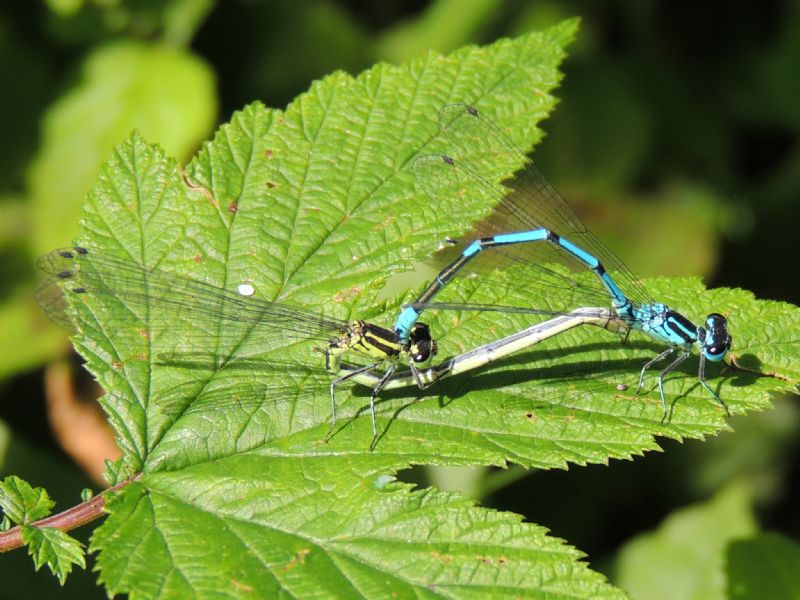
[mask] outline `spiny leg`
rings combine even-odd
[[[444,371],[449,369],[442,370],[441,368],[431,367],[425,370],[425,379],[423,379],[423,375],[417,366],[411,361],[409,364],[410,370],[414,378],[416,384],[420,390],[424,390],[432,385],[442,377]]]
[[[637,397],[641,391],[643,384],[644,377],[646,370],[658,362],[671,355],[676,349],[675,345],[665,350],[660,353],[652,359],[645,363],[641,370],[640,375],[639,381],[635,397]]]
[[[437,365],[428,367],[422,372],[411,360],[409,364],[410,369],[416,384],[420,390],[425,390],[443,378],[449,377],[453,370],[453,358]]]
[[[705,372],[705,355],[701,353],[700,356],[699,367],[699,371],[698,375],[701,383],[712,395],[716,400],[724,409],[728,417],[730,417],[730,412],[725,402],[714,391],[708,384],[705,379],[704,370]]]
[[[326,437],[326,441],[334,430],[336,423],[336,414],[335,391],[336,386],[356,376],[369,371],[377,367],[379,363],[374,363],[353,370],[344,375],[333,380],[330,385],[331,415],[332,420],[330,429]],[[373,414],[373,423],[374,421],[374,412]]]
[[[691,354],[691,350],[685,350],[660,373],[659,378],[659,390],[661,399],[663,415],[662,413],[661,425],[664,423],[668,414],[667,405],[663,388],[664,380],[666,376],[688,358]]]
[[[409,368],[415,383],[419,389],[424,390],[430,387],[440,379],[449,375],[452,370],[451,361],[449,360],[444,363],[421,370],[411,361],[409,361]]]
[[[375,407],[375,399],[394,373],[396,369],[396,364],[390,364],[381,378],[374,388],[370,397],[370,406],[373,434],[372,441],[370,445],[370,450],[374,449],[377,439],[377,429]]]
[[[409,368],[412,375],[416,384],[420,389],[424,389],[425,384],[422,379],[419,370],[416,366],[413,360],[409,360]]]

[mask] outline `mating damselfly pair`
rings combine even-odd
[[[370,403],[374,444],[377,434],[375,400],[382,391],[407,386],[427,387],[441,379],[477,368],[581,324],[593,324],[613,331],[640,330],[668,347],[645,365],[640,372],[637,393],[642,389],[646,369],[669,356],[678,354],[658,375],[663,420],[668,416],[663,379],[691,355],[692,346],[700,350],[699,381],[727,412],[727,407],[705,380],[705,363],[723,361],[732,342],[724,316],[712,312],[701,327],[667,306],[652,299],[631,272],[589,232],[570,207],[496,125],[471,106],[449,104],[440,113],[440,124],[455,157],[441,154],[419,156],[412,165],[417,178],[431,201],[472,193],[496,209],[454,259],[411,304],[402,309],[391,329],[362,320],[343,321],[294,305],[259,298],[256,287],[234,283],[234,291],[83,246],[57,250],[40,259],[40,266],[52,276],[39,292],[39,302],[58,323],[70,323],[76,302],[91,306],[95,298],[113,299],[120,307],[97,318],[107,327],[124,326],[130,313],[148,324],[180,321],[190,324],[191,333],[177,348],[206,348],[220,343],[221,338],[233,345],[255,342],[279,347],[288,340],[316,340],[324,354],[324,368],[331,374],[330,395],[332,425],[336,425],[336,387],[348,380],[372,388]],[[432,366],[438,347],[429,327],[418,320],[426,309],[469,311],[506,311],[550,316],[548,320]],[[525,306],[470,305],[433,301],[459,272],[478,272],[513,265],[531,288],[551,289],[557,306],[547,309]],[[365,359],[359,366],[344,362],[344,358],[359,355]],[[577,270],[594,274],[593,280],[573,276]],[[192,326],[210,321],[216,326]]]

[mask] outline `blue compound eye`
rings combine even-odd
[[[727,319],[722,315],[718,313],[712,313],[707,316],[706,323],[707,328],[712,329],[726,328],[727,323]]]
[[[706,330],[707,332],[703,352],[707,359],[715,362],[723,359],[726,355],[732,344],[732,338],[728,332],[727,327],[727,320],[723,315],[716,313],[711,313],[706,320]]]
[[[725,355],[730,347],[729,343],[723,346],[712,346],[704,348],[704,353],[709,360],[716,361],[721,360]]]

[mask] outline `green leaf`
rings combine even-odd
[[[693,599],[713,600],[725,598],[724,554],[728,541],[750,535],[757,529],[749,495],[744,486],[732,484],[706,503],[680,510],[668,517],[655,532],[636,537],[621,550],[616,567],[616,583],[638,600],[655,600],[663,598],[672,600]]]
[[[38,236],[33,245],[43,251],[58,241],[66,244],[75,233],[71,226],[77,220],[80,203],[97,175],[99,165],[116,143],[135,128],[159,143],[175,157],[188,157],[210,130],[215,116],[216,102],[213,77],[208,67],[196,57],[183,51],[163,46],[121,42],[96,49],[85,61],[82,80],[50,108],[44,121],[41,148],[29,175],[35,230]]]
[[[35,488],[23,480],[15,476],[8,476],[0,484],[0,506],[4,512],[14,523],[19,524],[29,523],[43,518],[49,515],[55,503],[49,496],[44,488]]]
[[[80,542],[66,533],[57,529],[46,527],[41,528],[26,524],[22,529],[22,537],[34,562],[35,567],[37,571],[45,564],[49,567],[52,573],[57,576],[62,587],[74,564],[85,569],[85,558],[83,549]]]
[[[125,461],[125,457],[123,456],[114,461],[107,459],[104,462],[104,469],[103,474],[105,480],[109,486],[114,486],[124,480],[129,478],[135,473]]]
[[[727,551],[727,563],[728,593],[727,598],[739,600],[756,600],[762,598],[796,600],[800,597],[800,572],[797,567],[800,563],[800,546],[794,541],[775,533],[761,533],[751,538],[730,542]]]
[[[297,597],[411,597],[430,593],[460,596],[494,593],[499,597],[549,593],[556,597],[622,597],[578,560],[582,554],[547,535],[543,528],[521,523],[517,516],[475,508],[469,499],[433,491],[413,491],[383,471],[382,460],[329,456],[308,459],[250,454],[188,467],[179,475],[154,472],[107,504],[110,517],[92,538],[92,550],[100,549],[101,580],[112,594],[134,589],[145,597],[171,597],[256,594],[269,598],[283,593]]]
[[[563,466],[630,457],[657,446],[655,435],[701,437],[725,427],[724,413],[697,383],[696,361],[667,382],[673,417],[664,425],[652,377],[641,397],[632,392],[640,367],[659,347],[639,337],[626,346],[603,330],[575,330],[492,367],[424,390],[399,390],[381,397],[378,407],[379,441],[370,453],[369,391],[353,385],[336,390],[339,424],[328,442],[330,378],[312,341],[296,341],[289,335],[257,337],[218,315],[157,315],[112,296],[71,295],[80,332],[73,341],[108,394],[102,399],[128,466],[144,473],[140,483],[124,488],[109,505],[112,517],[96,531],[91,548],[100,553],[101,579],[111,592],[170,597],[221,589],[233,595],[287,589],[294,595],[382,596],[388,590],[418,595],[438,586],[457,596],[502,592],[510,596],[538,594],[589,597],[618,594],[578,561],[578,553],[514,518],[475,508],[460,497],[388,485],[394,472],[411,464]],[[80,242],[89,252],[190,277],[230,291],[250,282],[261,298],[299,305],[341,319],[364,318],[389,328],[404,298],[380,299],[385,280],[430,256],[447,236],[459,236],[493,208],[479,196],[458,195],[434,205],[416,186],[410,165],[416,155],[448,148],[435,120],[439,107],[450,102],[468,102],[489,114],[526,149],[541,136],[536,125],[553,107],[559,65],[577,24],[571,20],[546,31],[482,48],[468,47],[446,57],[431,54],[398,67],[378,65],[355,79],[339,72],[314,85],[282,113],[255,103],[237,114],[182,172],[176,163],[135,133],[103,168],[84,209]],[[789,345],[789,326],[800,320],[797,308],[756,302],[745,291],[721,290],[705,293],[699,281],[690,278],[651,281],[653,292],[696,319],[713,309],[731,312],[737,348],[761,358],[765,318],[783,319],[784,327],[768,333]],[[520,315],[442,313],[429,315],[444,358],[520,329],[532,321]],[[447,287],[447,299],[547,307],[548,295],[512,270],[477,280],[460,278]],[[713,365],[708,378],[735,411],[766,407],[774,389],[788,389],[794,384],[744,373],[723,377]],[[797,360],[790,352],[764,356],[777,373],[789,372]],[[175,360],[175,349],[194,348]]]
[[[578,560],[581,554],[515,517],[476,508],[459,496],[412,490],[391,482],[394,470],[430,450],[369,453],[364,419],[323,443],[328,420],[327,377],[309,344],[290,344],[275,354],[300,366],[293,369],[256,365],[259,375],[200,363],[186,371],[158,364],[157,355],[191,330],[146,328],[118,302],[75,304],[81,332],[74,341],[109,394],[103,400],[129,463],[145,471],[141,483],[127,486],[108,505],[111,516],[93,535],[92,550],[100,552],[101,580],[110,592],[168,596],[226,590],[233,596],[289,589],[294,595],[381,595],[385,592],[420,595],[440,588],[456,595],[480,594],[489,589],[516,596],[534,593],[588,597],[619,595]],[[186,180],[174,163],[135,134],[104,167],[84,210],[82,241],[93,250],[201,278],[220,286],[258,278],[258,292],[265,297],[329,307],[333,316],[377,314],[386,308],[374,300],[388,274],[410,266],[433,249],[449,226],[451,207],[437,207],[433,216],[414,215],[420,197],[414,193],[409,159],[437,138],[436,107],[456,97],[490,107],[504,97],[527,137],[554,102],[547,92],[558,80],[557,65],[576,26],[572,22],[549,31],[484,49],[466,49],[449,58],[431,55],[400,68],[379,66],[355,80],[339,73],[317,84],[282,115],[256,104],[236,115],[188,167]],[[278,383],[284,399],[271,398],[271,410],[253,410],[254,390],[269,390]],[[343,395],[344,423],[363,405],[364,397]],[[242,396],[239,408],[222,404],[231,396]],[[472,206],[469,219],[485,213],[487,206]]]
[[[544,33],[499,43],[489,49],[469,49],[449,58],[430,56],[400,68],[379,66],[355,80],[339,74],[317,84],[282,115],[254,104],[235,116],[187,168],[189,188],[175,163],[134,135],[105,166],[84,210],[82,244],[109,255],[202,279],[220,286],[256,281],[259,295],[314,307],[326,304],[330,316],[379,318],[388,325],[399,300],[389,307],[376,304],[375,297],[390,273],[413,266],[421,257],[429,255],[446,235],[455,235],[452,213],[464,214],[461,230],[490,209],[479,201],[468,207],[461,200],[420,213],[410,162],[414,155],[441,144],[436,117],[438,107],[455,98],[498,107],[500,97],[509,108],[508,123],[519,123],[528,136],[535,131],[533,122],[554,104],[545,91],[559,79],[555,69],[574,30],[574,22]],[[146,358],[169,354],[177,340],[198,335],[192,330],[172,329],[141,336],[143,322],[112,301],[107,306],[79,307],[84,334],[75,339],[90,368],[110,394],[103,400],[130,464],[152,469],[173,468],[275,442],[305,455],[312,447],[364,452],[369,445],[368,420],[358,419],[327,444],[323,443],[330,412],[326,398],[328,382],[318,353],[308,344],[292,344],[273,353],[280,365],[261,364],[256,382],[246,369],[218,369],[215,364],[195,364],[190,372],[161,368]],[[386,454],[396,464],[433,460],[503,463],[510,455],[493,440],[465,451],[462,432],[475,426],[471,407],[442,412],[436,399],[430,397],[387,439]],[[207,414],[208,401],[255,382],[267,390],[282,389],[286,400],[278,411],[256,411],[266,419],[256,426],[251,405]],[[354,390],[356,396],[340,395],[344,423],[365,405],[364,390]],[[530,432],[529,423],[517,413],[488,424],[501,435],[506,420]],[[300,364],[293,376],[304,378],[302,394],[288,385],[285,361]],[[382,428],[408,399],[408,395],[380,412]],[[438,439],[427,434],[456,417],[455,427],[444,426]],[[244,427],[240,441],[220,433]],[[508,436],[540,455],[513,430]],[[209,435],[219,436],[220,445],[206,443]],[[421,447],[408,439],[429,438]],[[521,326],[512,320],[502,324],[507,328]],[[209,384],[204,397],[191,399]]]

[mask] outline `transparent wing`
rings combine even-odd
[[[213,438],[219,436],[225,448],[235,438],[238,452],[259,447],[273,439],[283,439],[292,434],[319,427],[319,433],[313,436],[321,442],[324,432],[328,431],[332,418],[329,391],[330,377],[322,370],[289,362],[269,361],[267,376],[259,380],[245,370],[232,370],[227,367],[212,380],[189,381],[168,387],[152,398],[161,410],[180,416],[172,426],[172,437],[165,442],[193,448],[192,437],[199,435],[197,448],[214,447]],[[344,424],[368,410],[369,404],[369,391],[363,388],[352,397],[341,388],[337,388],[336,398],[338,423]],[[415,386],[410,393],[415,396],[419,392]],[[378,372],[374,374],[378,379],[382,373]]]
[[[186,381],[160,391],[153,400],[163,405],[182,404],[181,414],[185,416],[195,414],[208,414],[218,409],[223,410],[222,418],[230,420],[232,407],[243,411],[249,417],[257,411],[266,411],[270,415],[274,415],[274,409],[289,404],[319,403],[319,399],[327,399],[330,379],[325,372],[312,367],[273,360],[263,364],[263,371],[268,374],[269,382],[254,380],[251,372],[243,365],[241,371],[228,365],[222,373],[212,380]],[[322,402],[324,409],[330,408],[327,402]]]
[[[543,241],[517,245],[493,248],[482,251],[463,268],[462,273],[481,273],[493,269],[504,269],[516,264],[529,271],[530,285],[539,288],[555,289],[561,293],[558,298],[564,311],[585,304],[593,305],[597,304],[606,305],[610,303],[609,295],[598,282],[581,282],[546,265],[566,265],[568,272],[579,272],[588,270],[570,255]],[[504,203],[507,199],[505,191],[482,178],[461,162],[442,155],[426,155],[418,158],[414,164],[414,171],[422,186],[434,202],[465,194],[477,194],[488,204]],[[511,219],[504,204],[499,204],[497,209],[492,215],[477,226],[473,234],[467,236],[453,249],[447,248],[448,258],[453,259],[474,239],[493,236],[500,233],[509,233],[545,227],[543,224],[521,223],[516,217]]]
[[[39,259],[38,265],[51,276],[37,289],[37,300],[51,319],[70,330],[75,331],[74,312],[78,304],[85,307],[107,334],[123,328],[139,329],[142,336],[161,340],[160,348],[165,352],[195,349],[211,350],[226,345],[268,347],[270,341],[281,343],[284,339],[329,341],[347,328],[347,322],[324,317],[306,309],[225,290],[205,282],[101,254],[81,248],[67,248],[53,251]]]
[[[475,237],[489,237],[497,234],[531,230],[544,227],[566,238],[599,259],[628,297],[636,304],[653,301],[633,273],[589,231],[563,198],[546,180],[530,161],[497,126],[474,108],[463,105],[448,105],[440,111],[440,124],[456,156],[455,160],[439,155],[422,156],[415,161],[414,170],[420,184],[434,201],[455,195],[478,194],[496,206],[494,213],[477,227]],[[531,285],[570,291],[564,297],[570,308],[583,303],[608,304],[610,298],[600,282],[579,283],[569,276],[544,266],[548,264],[563,264],[570,271],[587,271],[586,267],[568,253],[546,242],[532,242],[483,251],[466,268],[479,272],[488,268],[500,268],[519,263],[531,272]],[[503,180],[507,173],[516,173],[512,178]],[[492,181],[502,181],[499,186]]]
[[[189,380],[176,385],[169,385],[151,395],[150,404],[159,415],[166,414],[171,416],[170,426],[161,443],[168,453],[180,456],[183,448],[189,448],[193,454],[208,449],[211,459],[219,448],[229,451],[233,442],[237,452],[243,452],[318,426],[322,432],[327,431],[331,419],[328,389],[330,380],[325,372],[313,367],[275,361],[266,363],[260,377],[251,372],[225,369],[212,379]],[[354,416],[355,403],[340,412],[343,418]]]

